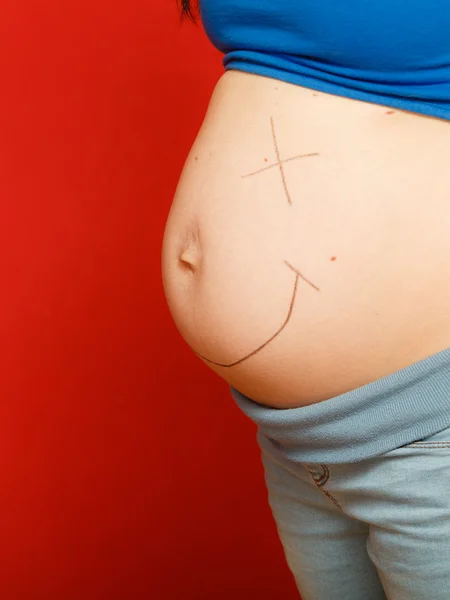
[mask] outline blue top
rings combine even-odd
[[[200,0],[201,17],[209,39],[224,55],[224,68],[254,73],[325,92],[450,120],[450,0],[327,0],[324,4],[318,0]]]

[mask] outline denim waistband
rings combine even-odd
[[[260,405],[231,386],[231,393],[239,408],[258,426],[258,435],[263,435],[273,448],[294,462],[335,464],[356,462],[371,458],[436,433],[450,426],[450,347],[380,379],[335,397],[310,405],[286,409],[278,409]]]

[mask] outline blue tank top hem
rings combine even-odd
[[[250,64],[242,64],[238,62],[224,59],[226,71],[234,70],[267,77],[273,79],[300,86],[313,90],[361,101],[415,113],[446,120],[450,120],[450,107],[442,107],[437,104],[397,97],[376,95],[366,92],[338,85],[332,82],[295,73],[285,72],[275,68],[266,67]]]

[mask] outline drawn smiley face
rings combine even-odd
[[[224,364],[213,361],[203,356],[191,348],[200,358],[212,364],[222,367],[233,367],[252,357],[263,349],[283,331],[289,322],[292,315],[298,288],[300,278],[318,292],[320,292],[320,288],[318,287],[308,279],[297,269],[285,260],[284,263],[296,274],[294,287],[287,316],[283,324],[276,333],[260,346],[242,358],[234,362],[228,364]],[[288,187],[283,166],[284,163],[299,159],[308,157],[319,156],[319,153],[313,153],[298,155],[281,161],[279,146],[276,135],[273,116],[271,118],[271,124],[272,136],[275,149],[276,158],[276,162],[251,173],[242,176],[242,178],[253,176],[273,168],[279,168],[285,194],[288,204],[292,206],[292,199]]]

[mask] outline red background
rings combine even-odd
[[[200,362],[179,336],[165,304],[160,271],[161,242],[171,200],[185,157],[201,123],[211,91],[222,71],[221,58],[198,27],[179,23],[174,0],[130,0],[119,2],[100,0],[2,0],[0,11],[0,385],[1,399],[0,438],[0,596],[2,600],[197,599],[208,600],[298,598],[268,506],[253,424],[237,411],[226,384]]]

